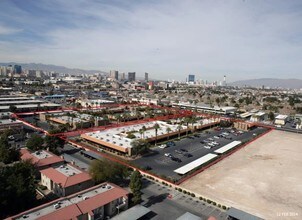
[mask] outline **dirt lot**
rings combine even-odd
[[[223,204],[241,209],[257,216],[267,219],[302,219],[302,135],[280,131],[273,131],[258,139],[232,155],[180,185],[186,188]]]

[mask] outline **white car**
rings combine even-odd
[[[214,136],[215,139],[219,139],[219,137],[218,136]]]
[[[170,157],[171,159],[172,155],[171,153],[166,153],[164,154],[166,157]]]
[[[163,144],[158,147],[162,149],[163,149],[167,147],[167,145],[165,144]]]
[[[206,145],[205,144],[204,148],[209,149],[211,149],[211,147]]]

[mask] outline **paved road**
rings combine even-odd
[[[80,154],[80,149],[74,147],[69,144],[65,144],[64,148],[63,149],[63,153],[64,159],[68,162],[74,161],[77,166],[85,170],[88,170],[90,165],[93,160],[83,156],[84,155]]]
[[[225,212],[215,207],[209,205],[200,200],[176,191],[172,188],[165,186],[161,184],[152,182],[148,180],[144,179],[144,187],[142,190],[143,193],[142,198],[143,200],[142,205],[150,209],[152,213],[148,215],[147,219],[162,220],[162,219],[169,220],[174,220],[185,213],[188,212],[201,217],[202,219],[206,219],[210,216],[214,216],[217,220],[223,220],[228,218]],[[172,198],[166,197],[171,193]]]
[[[204,133],[200,133],[198,137],[189,137],[176,142],[176,146],[170,147],[163,149],[157,147],[153,149],[153,153],[145,156],[134,161],[138,166],[143,167],[150,166],[152,169],[152,171],[160,175],[164,175],[177,180],[181,178],[179,175],[173,172],[174,170],[191,162],[209,153],[213,153],[214,151],[227,144],[235,140],[247,141],[253,138],[253,134],[260,134],[267,130],[263,128],[256,128],[256,129],[244,133],[244,134],[237,136],[231,134],[232,140],[224,139],[226,138],[214,139],[221,145],[208,149],[204,148],[205,144],[200,144],[201,141],[219,134],[225,131],[216,131],[212,130],[209,134]],[[185,149],[194,157],[186,157],[182,154],[178,154],[174,151],[181,149]],[[173,161],[168,157],[163,154],[170,153],[174,156],[182,160],[182,162],[177,162]],[[229,128],[225,130],[230,130]]]

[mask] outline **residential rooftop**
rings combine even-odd
[[[40,219],[59,219],[61,220],[74,219],[83,214],[89,213],[93,210],[97,208],[101,207],[119,198],[123,197],[127,197],[128,193],[129,192],[111,183],[104,183],[99,185],[98,185],[69,196],[51,202],[32,209],[19,214],[8,219],[25,219],[29,220]]]

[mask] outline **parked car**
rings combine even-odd
[[[180,151],[184,152],[188,152],[188,150],[181,148]]]
[[[179,163],[183,161],[179,158],[175,157],[171,157],[171,160],[175,161]]]
[[[190,157],[194,156],[193,155],[189,153],[185,153],[184,156],[189,158]]]
[[[165,144],[168,146],[175,146],[176,145],[175,142],[171,141],[170,141]]]
[[[167,147],[167,145],[165,144],[163,144],[158,147],[162,149],[163,149]]]
[[[166,157],[170,157],[171,159],[172,155],[171,153],[166,153],[164,154]]]
[[[205,145],[204,148],[209,149],[211,149],[211,147],[207,145]]]
[[[182,151],[178,150],[175,150],[175,153],[182,154]]]
[[[219,139],[219,137],[218,136],[214,136],[215,139]]]

